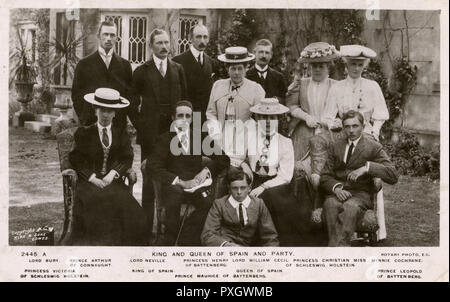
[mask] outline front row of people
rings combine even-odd
[[[294,172],[294,149],[290,139],[280,134],[274,126],[279,117],[288,112],[288,108],[280,104],[277,99],[264,99],[250,109],[255,119],[255,133],[250,134],[245,162],[241,166],[246,173],[239,168],[230,166],[230,158],[219,150],[222,143],[192,126],[193,108],[189,101],[180,101],[174,106],[172,131],[161,135],[148,159],[146,169],[153,178],[161,182],[166,215],[165,245],[191,245],[236,246],[262,245],[267,246],[302,246],[302,226],[308,218],[302,210],[302,194],[293,195],[290,185]],[[73,210],[77,228],[73,232],[73,243],[77,245],[145,245],[149,243],[151,227],[137,202],[121,180],[133,163],[133,153],[129,137],[124,130],[119,130],[112,125],[115,109],[128,106],[129,102],[112,89],[100,88],[93,94],[86,95],[85,100],[94,105],[98,122],[88,127],[80,127],[75,134],[75,148],[70,154],[70,161],[80,178],[76,190],[77,201]],[[347,246],[364,211],[373,207],[370,195],[370,185],[374,176],[392,184],[398,180],[395,169],[380,144],[370,136],[363,133],[365,123],[363,114],[350,110],[342,116],[343,129],[347,137],[338,141],[333,145],[320,180],[320,185],[327,195],[324,205],[324,215],[329,237],[329,246]],[[221,171],[226,171],[229,194],[213,201],[213,194],[202,194],[200,189],[209,177],[216,180]],[[196,210],[180,224],[180,208],[182,203],[192,203]],[[204,157],[210,157],[204,166]]]

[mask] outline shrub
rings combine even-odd
[[[398,141],[395,143],[385,143],[384,145],[399,173],[404,175],[419,176],[426,176],[432,179],[440,179],[440,146],[436,145],[432,150],[428,150],[420,146],[417,137],[413,134],[405,130],[401,130],[398,135]]]

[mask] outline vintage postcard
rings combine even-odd
[[[147,1],[25,1],[1,2],[0,84],[2,88],[0,147],[0,281],[40,282],[117,281],[181,282],[386,281],[403,282],[448,281],[448,40],[448,3],[440,0],[424,1],[262,1],[247,3],[237,0],[151,3]]]

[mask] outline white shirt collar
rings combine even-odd
[[[159,68],[159,67],[161,63],[162,62],[163,62],[163,66],[166,67],[167,65],[167,57],[163,60],[162,60],[153,54],[153,59],[157,68]]]
[[[349,147],[352,142],[354,145],[355,148],[356,146],[360,140],[362,136],[362,133],[361,136],[357,139],[353,141],[352,141],[348,139],[347,142],[348,140],[348,142]]]
[[[200,54],[203,60],[203,51],[200,51],[196,49],[192,44],[190,47],[190,51],[191,51],[196,60],[198,60],[198,57]]]
[[[257,64],[255,64],[255,68],[260,72],[267,72],[269,67],[267,64],[264,69],[262,68]]]
[[[111,48],[107,54],[105,50],[105,49],[100,46],[99,46],[98,50],[100,55],[106,57],[111,57],[113,53],[114,48]]]
[[[230,197],[228,199],[229,202],[235,209],[238,208],[240,203],[234,199],[232,195],[230,195]],[[246,208],[248,208],[249,204],[250,204],[251,200],[249,196],[248,196],[242,201],[242,205]]]
[[[101,125],[98,121],[97,124],[97,126],[99,130],[99,131],[103,131],[103,128],[106,128],[108,132],[109,131],[111,130],[111,128],[112,124],[110,124],[107,126],[106,127]]]

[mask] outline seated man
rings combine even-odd
[[[112,120],[117,110],[129,106],[129,101],[121,97],[117,90],[106,88],[99,88],[93,93],[85,95],[84,99],[93,105],[98,121],[92,125],[78,128],[74,136],[75,148],[69,155],[69,159],[79,178],[76,189],[76,195],[77,201],[74,206],[74,219],[77,223],[73,232],[73,245],[144,245],[148,244],[149,235],[146,217],[139,204],[130,193],[120,177],[125,175],[132,165],[133,159],[133,150],[131,146],[130,139],[125,129],[112,126]]]
[[[381,144],[362,134],[364,127],[364,118],[362,114],[356,111],[351,110],[343,115],[343,127],[347,138],[337,140],[328,153],[328,158],[320,180],[320,185],[328,195],[324,204],[324,211],[329,239],[328,246],[350,246],[350,241],[358,222],[365,210],[374,208],[370,197],[373,186],[373,178],[377,177],[390,184],[395,184],[398,179],[394,166],[383,149]]]
[[[255,240],[263,246],[279,246],[276,231],[269,212],[262,200],[256,197],[248,196],[251,189],[251,181],[248,175],[240,170],[230,170],[227,180],[229,186],[230,194],[214,201],[207,217],[201,238],[203,246],[250,246]]]
[[[194,188],[205,181],[207,177],[215,177],[220,171],[229,166],[231,160],[225,155],[217,155],[217,151],[211,155],[204,152],[205,139],[211,141],[211,137],[206,137],[202,140],[197,140],[195,133],[199,134],[198,138],[202,138],[200,130],[192,127],[193,105],[188,101],[179,101],[175,106],[172,118],[174,122],[171,126],[171,131],[161,135],[157,141],[153,150],[148,159],[146,168],[150,176],[161,182],[164,201],[166,209],[166,222],[165,245],[200,245],[200,235],[208,212],[212,202],[210,193],[206,198],[198,193],[190,193],[185,190]],[[182,202],[190,202],[194,204],[196,209],[186,222],[186,226],[189,230],[186,235],[179,238],[180,222],[180,210]],[[211,160],[203,169],[202,165],[202,156],[208,156]]]

